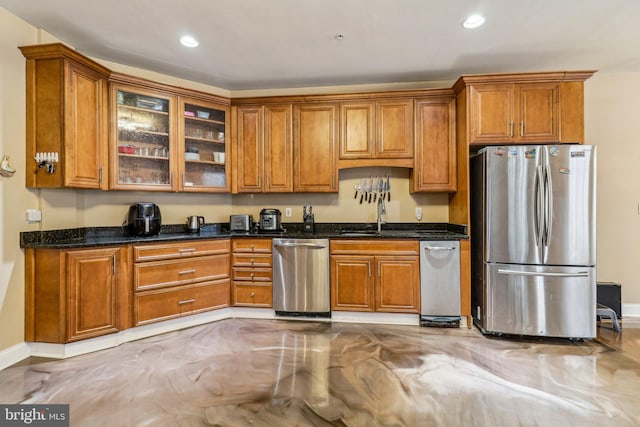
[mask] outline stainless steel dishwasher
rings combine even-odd
[[[273,243],[273,305],[276,315],[291,316],[322,317],[330,317],[329,254],[329,239],[290,239],[274,238]]]
[[[425,326],[450,327],[459,327],[461,317],[460,296],[460,264],[459,241],[420,241],[421,307],[420,325]]]

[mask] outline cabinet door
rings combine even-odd
[[[64,176],[65,186],[78,188],[101,189],[106,190],[109,186],[106,178],[108,153],[107,82],[101,75],[83,66],[66,61],[65,108],[65,123]]]
[[[469,138],[471,143],[513,142],[514,128],[514,85],[510,84],[485,84],[470,86],[470,121]]]
[[[412,187],[413,191],[444,191],[455,192],[457,188],[456,181],[455,111],[455,100],[450,98],[442,99],[426,99],[417,101],[415,122],[416,126],[415,151],[415,167],[413,173]]]
[[[337,104],[331,103],[315,103],[317,104],[295,105],[294,110],[294,191],[301,192],[338,192],[336,163],[337,129],[338,120],[337,111]]]
[[[179,133],[177,154],[178,158],[178,174],[179,180],[178,191],[193,192],[226,192],[230,191],[229,169],[227,165],[228,152],[226,142],[229,112],[228,107],[221,105],[181,98],[179,104]],[[153,155],[157,154],[154,148]]]
[[[246,192],[261,192],[263,187],[262,177],[264,173],[263,168],[263,107],[239,107],[237,115],[237,152],[235,166],[236,170],[237,190],[239,193]]]
[[[333,255],[331,259],[331,310],[356,311],[374,311],[374,280],[373,269],[374,258],[370,256],[358,257]]]
[[[370,159],[374,158],[375,130],[374,124],[375,118],[374,102],[360,102],[356,103],[341,103],[340,108],[340,159]]]
[[[517,111],[518,123],[519,128],[515,139],[519,142],[556,142],[560,141],[560,137],[559,124],[560,120],[559,105],[559,83],[521,84],[516,86]]]
[[[419,257],[413,257],[376,256],[377,283],[375,297],[375,304],[377,311],[390,312],[420,313],[419,274]]]
[[[399,99],[395,100],[380,101],[376,102],[376,135],[377,137],[375,150],[377,158],[413,158],[414,149],[413,128],[413,99]]]
[[[70,251],[66,253],[66,274],[68,298],[67,321],[67,341],[73,341],[102,335],[118,331],[118,292],[117,273],[119,248],[100,249]]]
[[[117,189],[156,191],[170,191],[177,188],[175,176],[176,171],[175,127],[176,122],[174,113],[176,98],[157,92],[146,91],[135,87],[113,85],[111,92],[113,125],[111,130],[112,134],[110,188]]]
[[[264,169],[265,179],[264,188],[266,192],[293,192],[293,155],[292,132],[292,107],[289,103],[285,105],[272,105],[264,107]]]

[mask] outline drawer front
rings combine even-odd
[[[188,260],[174,260],[139,263],[134,264],[134,289],[139,290],[180,285],[209,280],[223,279],[229,277],[229,255],[215,255],[202,257],[192,258]]]
[[[272,264],[272,254],[240,254],[234,253],[232,256],[232,265],[235,267],[252,267],[267,268],[271,268]]]
[[[419,255],[419,241],[415,240],[330,240],[330,250],[331,254],[359,255],[374,255],[378,254],[389,255]]]
[[[234,239],[232,242],[232,252],[266,253],[272,253],[272,239]]]
[[[272,269],[250,268],[237,268],[233,267],[233,279],[237,281],[257,281],[261,282],[265,281],[272,282]]]
[[[134,245],[134,262],[148,261],[208,255],[222,254],[230,252],[230,239],[221,239],[219,240],[210,240],[186,242],[162,244],[138,245]]]
[[[195,313],[229,306],[230,283],[228,279],[214,282],[206,282],[185,286],[141,292],[134,295],[134,325],[136,326],[158,321],[165,320]]]
[[[271,282],[259,285],[257,284],[247,285],[240,282],[234,282],[234,306],[266,307],[272,307],[272,289]]]

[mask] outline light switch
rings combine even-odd
[[[422,208],[420,207],[416,207],[415,212],[416,218],[418,221],[422,220]]]
[[[285,217],[290,217],[292,216],[292,212],[291,208],[285,208]]]
[[[32,209],[27,209],[26,218],[26,219],[28,223],[33,223],[40,222],[42,218],[42,214],[40,210]]]

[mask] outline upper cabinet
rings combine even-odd
[[[377,101],[362,101],[344,102],[340,104],[340,160],[359,159],[412,159],[414,151],[413,145],[413,99],[393,99]]]
[[[411,178],[411,192],[455,192],[457,188],[456,172],[457,168],[455,130],[455,98],[451,95],[417,99],[415,110],[415,154],[414,167]]]
[[[469,144],[580,143],[584,141],[584,127],[583,82],[594,73],[592,71],[579,72],[529,73],[492,75],[462,76],[453,87],[458,94],[458,102],[464,102],[467,108],[464,114],[468,121],[467,135]]]
[[[26,143],[26,186],[40,188],[58,188],[65,187],[107,190],[106,174],[108,169],[107,140],[107,82],[111,71],[60,43],[50,44],[19,47],[26,59],[27,122]],[[55,153],[56,162],[52,162],[50,166],[34,161],[38,153]]]
[[[236,139],[233,165],[234,171],[233,193],[252,192],[293,192],[293,153],[292,130],[292,104],[277,104],[273,105],[237,107],[235,115]]]
[[[336,167],[336,154],[338,138],[338,103],[306,103],[293,106],[294,118],[294,192],[338,192],[338,173]]]
[[[154,87],[134,78],[130,84],[122,83],[121,78],[111,84],[111,149],[110,188],[126,190],[202,192],[230,192],[230,170],[227,166],[228,160],[227,138],[230,107],[196,97],[191,97],[189,92],[174,92],[171,87]]]

